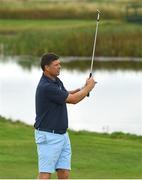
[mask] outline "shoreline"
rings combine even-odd
[[[96,56],[95,58],[94,56],[94,61],[107,62],[117,62],[117,61],[121,62],[125,62],[129,61],[134,62],[142,62],[142,57],[131,57],[127,56],[121,57],[123,56],[118,57],[112,56],[114,57],[110,56],[111,57],[107,56]],[[92,57],[90,56],[63,56],[61,55],[60,57],[62,62],[66,62],[77,61],[91,61]],[[27,57],[27,60],[29,60],[29,58],[33,58],[40,59],[40,57],[31,55],[10,55],[12,56],[8,55],[0,54],[0,59],[3,59],[4,61],[5,58],[8,59],[13,57],[17,59],[18,60],[22,61],[23,60],[25,61]],[[20,58],[22,59],[19,59]]]
[[[69,132],[72,134],[80,135],[80,134],[84,135],[91,134],[89,135],[93,134],[92,135],[104,137],[118,139],[124,139],[122,138],[127,139],[133,140],[137,139],[142,140],[142,135],[132,134],[134,133],[128,133],[120,131],[110,132],[111,133],[107,132],[103,132],[91,131],[83,130],[75,131],[77,130],[68,129],[68,133]],[[15,125],[27,127],[32,128],[34,131],[34,129],[33,125],[30,125],[23,122],[19,120],[17,120],[13,121],[12,119],[8,118],[6,118],[0,115],[0,124],[1,122],[4,123],[9,123],[13,125]]]
[[[129,61],[142,62],[142,58],[140,57],[108,57],[102,56],[98,56],[93,59],[96,61],[100,61],[104,62],[105,60],[105,62],[109,61],[107,62],[113,61],[111,62],[116,61],[121,61],[119,62],[123,61],[121,62],[125,61]],[[64,56],[60,58],[64,61],[63,62],[77,61],[75,60],[82,61],[91,60],[92,57],[86,56],[83,57],[79,56]]]

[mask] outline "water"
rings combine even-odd
[[[128,70],[95,70],[95,76],[98,83],[95,88],[91,93],[89,98],[87,97],[81,102],[76,105],[68,105],[69,124],[69,128],[75,130],[84,130],[102,132],[106,132],[110,133],[116,131],[128,132],[134,134],[142,135],[142,71]],[[35,90],[42,73],[38,66],[32,66],[29,68],[25,68],[18,64],[16,60],[10,58],[9,61],[0,61],[0,115],[10,118],[14,120],[19,120],[32,125],[34,124],[35,114],[35,106],[34,104]],[[68,90],[72,90],[83,86],[87,77],[88,77],[89,71],[88,69],[82,72],[76,69],[68,70],[70,69],[63,68],[59,77],[63,81],[65,86]]]

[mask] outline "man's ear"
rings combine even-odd
[[[45,65],[45,71],[49,71],[49,66],[47,65]]]

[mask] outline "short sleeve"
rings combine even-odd
[[[67,91],[64,89],[62,89],[56,86],[54,86],[50,84],[46,85],[46,86],[45,90],[46,96],[49,100],[54,102],[58,104],[62,104],[66,102],[65,101],[68,96],[68,91]]]

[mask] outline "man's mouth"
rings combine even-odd
[[[57,72],[59,75],[60,71],[60,70],[58,70]]]

